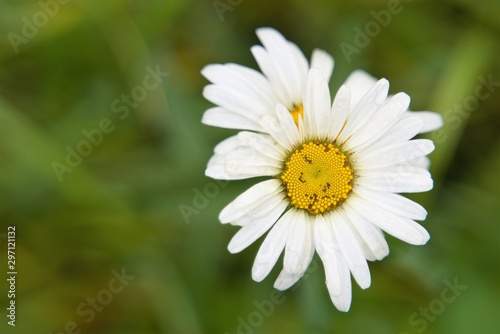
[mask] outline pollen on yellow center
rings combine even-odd
[[[348,157],[332,143],[312,142],[305,143],[290,155],[289,159],[285,163],[285,169],[283,173],[280,177],[285,187],[292,206],[299,209],[303,209],[314,215],[326,212],[333,209],[342,203],[348,196],[352,189],[353,171],[350,166]]]
[[[304,113],[303,109],[303,105],[301,103],[300,105],[294,106],[294,107],[290,112],[294,120],[296,125],[298,126],[299,114],[302,118]]]

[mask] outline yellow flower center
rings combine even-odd
[[[294,107],[290,112],[294,120],[296,125],[298,126],[299,114],[302,118],[304,113],[303,109],[303,105],[301,104],[297,106],[294,105]]]
[[[343,202],[348,196],[352,189],[353,171],[350,166],[348,157],[338,148],[332,143],[312,142],[305,143],[293,152],[285,164],[285,171],[280,177],[284,185],[292,206],[299,209],[303,209],[314,215],[332,210]]]

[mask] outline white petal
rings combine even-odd
[[[252,270],[252,278],[258,282],[262,281],[270,272],[276,263],[285,246],[289,228],[294,212],[290,209],[281,217],[268,234],[258,251]]]
[[[285,200],[279,196],[272,196],[269,200],[262,204],[259,210],[254,210],[255,214],[254,216],[243,216],[244,221],[243,226],[234,236],[231,240],[228,246],[228,250],[232,253],[236,253],[239,252],[247,247],[266,232],[278,219],[287,207],[287,200]]]
[[[346,312],[349,310],[352,296],[351,291],[351,286],[350,273],[346,263],[340,252],[337,242],[330,226],[332,222],[326,221],[322,215],[317,215],[314,225],[314,241],[316,249],[324,265],[326,278],[326,284],[328,288],[330,297],[335,306],[341,311]]]
[[[300,104],[302,101],[302,86],[304,75],[304,70],[307,70],[307,60],[302,52],[297,52],[298,48],[291,47],[292,43],[288,41],[277,31],[274,28],[259,28],[256,32],[258,37],[267,51],[275,68],[277,75],[285,89],[289,98],[296,104]]]
[[[387,97],[389,86],[389,82],[385,79],[381,79],[371,88],[368,91],[359,102],[352,110],[348,116],[346,124],[344,128],[339,135],[339,141],[342,143],[349,139],[350,136],[365,125],[370,118],[384,102]],[[351,88],[351,93],[353,93],[354,88]]]
[[[240,131],[237,135],[239,142],[243,145],[254,150],[260,154],[275,160],[281,162],[283,157],[283,151],[280,147],[276,145],[271,136],[263,134],[244,131]]]
[[[418,134],[420,130],[423,126],[423,121],[418,117],[409,117],[400,120],[380,138],[370,145],[357,150],[359,152],[369,152],[377,150],[384,147],[398,143],[406,142]]]
[[[207,168],[205,172],[206,176],[216,179],[232,180],[243,179],[260,176],[271,176],[279,174],[281,167],[280,163],[253,150],[247,147],[238,147],[238,148],[224,155],[215,155],[209,160]]]
[[[312,54],[311,61],[311,68],[316,68],[320,70],[324,77],[326,82],[329,82],[333,71],[334,65],[334,60],[331,55],[324,51],[319,49],[315,49]]]
[[[312,237],[312,226],[313,222],[310,217],[306,216],[304,212],[295,212],[294,222],[290,225],[287,240],[284,261],[284,269],[288,272],[297,274],[302,276],[309,264],[314,252],[314,245]]]
[[[261,70],[265,75],[270,82],[273,88],[275,93],[279,99],[281,103],[285,104],[286,107],[290,109],[293,108],[293,101],[289,95],[284,84],[283,84],[275,66],[268,52],[261,46],[256,46],[251,47],[251,51],[259,66]]]
[[[216,104],[225,109],[233,112],[250,120],[258,122],[260,115],[268,113],[270,108],[268,104],[262,100],[250,97],[244,94],[232,87],[217,85],[206,85],[203,91],[203,96],[212,103]]]
[[[329,129],[329,139],[336,140],[340,132],[345,125],[350,108],[351,93],[349,87],[344,85],[338,90],[333,102],[331,109],[331,115]]]
[[[385,192],[410,193],[417,192],[424,192],[433,188],[433,181],[430,174],[427,170],[413,166],[409,164],[402,165],[397,165],[386,169],[359,171],[359,177],[355,180],[356,186],[360,185],[367,188],[378,191]]]
[[[297,67],[299,77],[301,78],[299,79],[300,85],[300,91],[301,95],[300,100],[301,102],[305,90],[305,86],[307,78],[307,74],[309,69],[309,64],[306,57],[305,56],[302,51],[298,48],[296,44],[289,42],[289,46],[293,53],[294,53],[295,63]],[[296,103],[298,104],[298,100]]]
[[[214,152],[219,155],[223,155],[228,153],[242,146],[250,147],[257,150],[261,153],[272,158],[277,159],[281,159],[281,150],[275,146],[275,143],[272,137],[268,135],[259,133],[245,131],[241,131],[236,135],[227,138],[222,141],[214,147]]]
[[[265,202],[272,196],[275,196],[282,191],[281,181],[275,179],[271,179],[256,184],[241,194],[223,209],[219,215],[219,219],[223,224],[230,223],[237,223],[240,218],[246,215],[251,211],[258,207]]]
[[[291,150],[294,145],[299,142],[300,138],[298,130],[290,113],[283,105],[279,104],[276,107],[277,117],[264,116],[259,123],[261,127],[267,131],[281,146],[287,150]]]
[[[307,139],[309,139],[306,134],[306,131],[304,127],[304,122],[302,117],[298,117],[298,127],[300,139],[301,142],[303,142]]]
[[[252,98],[261,100],[266,103],[268,107],[268,111],[272,111],[277,99],[269,82],[262,74],[255,70],[236,64],[211,64],[203,68],[201,72],[205,77],[213,83],[224,86],[232,87],[242,93]]]
[[[385,192],[375,191],[369,189],[362,186],[358,186],[352,191],[357,195],[379,207],[402,217],[418,220],[425,220],[428,212],[419,204],[403,196],[397,194]]]
[[[349,200],[350,207],[366,219],[386,232],[399,239],[410,244],[417,245],[423,245],[428,241],[430,237],[427,231],[423,227],[412,220],[400,217],[376,206],[356,195],[352,194]]]
[[[328,127],[330,115],[330,104],[331,102],[330,95],[327,83],[319,70],[312,68],[309,73],[306,85],[306,92],[304,98],[304,125],[307,135],[322,139],[327,137],[328,131]]]
[[[431,163],[430,157],[424,156],[423,157],[417,158],[409,161],[409,163],[416,167],[424,168],[425,169],[429,170]]]
[[[285,133],[288,139],[292,146],[297,145],[301,139],[300,134],[298,128],[293,119],[289,111],[282,105],[278,104],[276,108],[279,123],[281,128]]]
[[[233,174],[238,173],[238,170],[245,170],[245,168],[254,166],[259,167],[268,167],[281,168],[281,158],[275,147],[269,147],[264,150],[260,151],[253,147],[247,146],[240,146],[223,155],[226,171]]]
[[[313,229],[314,222],[301,210],[291,209],[292,213],[289,226],[285,250],[284,263],[284,267],[282,272],[276,281],[274,286],[276,289],[283,290],[287,289],[293,285],[299,278],[303,276],[309,265],[314,254]]]
[[[434,145],[432,141],[425,139],[418,139],[387,146],[364,154],[358,154],[358,152],[352,156],[357,169],[369,169],[382,168],[404,163],[428,154],[434,150]]]
[[[216,145],[214,149],[214,153],[218,155],[222,155],[227,153],[233,150],[242,145],[238,137],[238,135],[234,135],[223,140]]]
[[[387,101],[370,119],[366,124],[355,133],[352,136],[347,142],[345,146],[346,150],[355,150],[359,147],[361,149],[374,142],[381,137],[398,121],[400,117],[407,109],[410,103],[410,97],[404,93],[400,93],[387,100]]]
[[[350,225],[350,227],[355,237],[357,242],[359,245],[361,250],[364,257],[367,261],[376,261],[377,259],[371,250],[355,228]]]
[[[433,131],[438,129],[442,127],[444,123],[441,115],[437,113],[429,111],[407,111],[409,112],[405,113],[404,117],[410,117],[415,116],[420,117],[423,121],[424,125],[422,129],[421,128],[420,133],[424,133]]]
[[[364,243],[367,248],[374,259],[380,260],[389,254],[389,248],[384,236],[380,229],[369,222],[361,216],[350,206],[349,201],[346,201],[343,206],[348,222],[349,220],[350,225],[359,237]]]
[[[289,273],[283,269],[278,276],[273,286],[274,286],[275,289],[282,291],[286,290],[295,284],[300,278],[299,276],[295,274]]]
[[[202,123],[207,125],[220,127],[224,128],[235,129],[251,130],[256,131],[263,131],[262,127],[257,123],[251,120],[247,117],[225,109],[218,107],[207,109],[203,115]]]
[[[377,79],[372,76],[366,72],[362,70],[354,70],[349,76],[343,84],[351,88],[351,103],[353,109],[368,91],[373,86],[377,83]]]
[[[354,107],[372,86],[376,83],[377,79],[366,72],[361,70],[356,70],[349,76],[344,84],[347,85],[353,89],[352,96],[352,102]],[[433,131],[443,126],[443,120],[441,115],[437,113],[428,111],[415,111],[417,112],[407,111],[403,117],[419,116],[423,121],[424,125],[420,131],[422,133]]]
[[[364,289],[368,288],[371,283],[371,278],[367,262],[362,250],[354,234],[351,230],[346,220],[345,215],[341,208],[339,208],[331,213],[331,218],[333,230],[341,252],[353,276],[360,287]]]
[[[275,145],[273,139],[267,135],[243,131],[236,135],[225,140],[215,147],[215,155],[209,160],[206,172],[206,175],[217,179],[241,179],[259,176],[271,176],[279,174],[282,167],[283,151]]]

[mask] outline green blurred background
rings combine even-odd
[[[42,1],[0,0],[0,313],[0,333],[356,333],[500,333],[499,255],[500,179],[499,27],[500,2],[494,0],[402,1],[390,22],[347,58],[341,48],[342,43],[356,47],[356,34],[376,22],[372,11],[388,10],[394,1],[286,1],[220,0],[216,11],[213,0],[107,1],[88,0]],[[281,267],[281,262],[263,283],[255,283],[249,273],[261,240],[238,255],[230,255],[225,247],[238,228],[219,224],[217,212],[256,180],[216,183],[203,175],[214,145],[236,131],[208,127],[199,123],[204,110],[212,106],[200,95],[206,82],[199,72],[205,64],[233,62],[257,68],[248,48],[257,43],[255,28],[273,25],[309,56],[316,46],[330,52],[337,61],[330,89],[336,90],[351,71],[360,67],[391,82],[391,93],[406,91],[412,98],[412,110],[435,110],[445,116],[446,127],[435,135],[437,149],[431,156],[435,187],[430,193],[409,196],[426,206],[430,214],[424,224],[432,236],[426,247],[411,246],[388,236],[391,253],[383,262],[370,263],[373,284],[367,291],[353,285],[353,303],[349,313],[338,312],[331,303],[324,282],[324,274],[317,258],[298,288],[285,292],[271,308],[272,285]],[[7,226],[16,226],[17,310],[16,327],[7,325]],[[95,136],[89,154],[57,177],[53,162],[64,164],[69,149],[84,149],[85,131],[96,132],[104,118],[106,132]],[[152,90],[140,90],[148,68],[170,73]],[[109,293],[114,271],[120,272],[135,276],[117,293]],[[449,304],[440,297],[449,282],[466,286]],[[127,107],[120,97],[133,91],[142,101]],[[107,302],[91,315],[88,297]],[[36,20],[35,32],[26,26]],[[485,87],[481,80],[495,82]]]

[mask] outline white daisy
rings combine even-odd
[[[256,33],[263,46],[252,46],[251,51],[263,73],[237,64],[214,64],[206,66],[201,73],[212,83],[204,88],[203,94],[206,99],[217,105],[204,113],[202,123],[219,127],[256,131],[266,133],[265,129],[260,125],[260,119],[265,115],[275,117],[275,107],[277,103],[283,104],[291,113],[297,124],[298,116],[303,114],[303,104],[306,79],[309,68],[317,68],[322,74],[326,81],[330,80],[334,66],[334,59],[324,51],[317,49],[313,51],[310,65],[301,50],[293,43],[285,39],[279,32],[272,28],[259,28]],[[376,81],[373,77],[362,71],[355,71],[350,75],[345,84],[352,89],[352,93],[350,105],[352,109],[361,98]],[[419,116],[424,122],[424,126],[419,132],[426,132],[438,128],[443,124],[441,118],[437,113],[425,112],[411,113],[406,111],[406,116]],[[425,159],[420,160],[426,164]]]
[[[253,280],[260,281],[267,276],[284,250],[283,268],[274,285],[279,291],[289,288],[304,274],[315,252],[319,254],[325,268],[326,282],[332,301],[339,310],[347,312],[351,303],[351,286],[350,273],[363,289],[369,287],[371,280],[367,262],[384,258],[390,252],[382,231],[411,244],[422,245],[428,241],[430,234],[414,220],[425,220],[427,213],[424,207],[396,193],[421,192],[432,189],[433,182],[428,171],[415,163],[435,149],[431,140],[412,138],[424,129],[423,117],[408,114],[409,96],[402,92],[388,98],[389,82],[383,78],[362,91],[360,78],[371,79],[359,71],[338,90],[332,105],[325,73],[314,68],[309,70],[303,92],[303,112],[299,114],[295,121],[289,106],[278,103],[273,113],[250,110],[252,98],[248,97],[248,113],[252,112],[253,129],[263,133],[243,131],[217,145],[214,156],[209,160],[206,175],[213,178],[232,180],[266,176],[271,178],[252,186],[222,210],[219,217],[221,222],[242,226],[230,242],[228,248],[231,253],[240,252],[269,231],[257,254],[252,271]],[[266,88],[272,90],[267,83]]]

